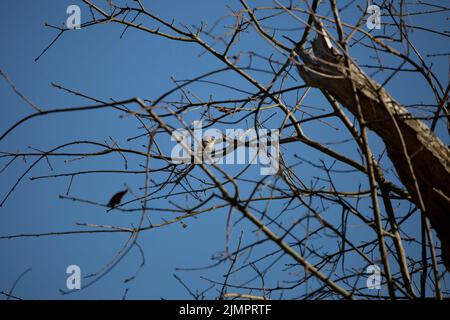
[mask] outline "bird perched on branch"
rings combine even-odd
[[[203,138],[202,143],[202,149],[203,155],[210,155],[212,150],[214,149],[214,145],[216,141],[215,137],[211,136],[207,136]]]
[[[185,169],[185,171],[181,174],[180,175],[176,181],[175,184],[177,184],[192,171],[199,160],[200,158],[201,162],[202,162],[206,160],[210,160],[212,158],[211,153],[214,149],[215,141],[216,143],[216,138],[212,136],[207,136],[202,139],[202,146],[197,149],[196,152],[197,159],[196,160],[193,156],[192,162],[189,167]]]
[[[123,197],[128,191],[128,189],[124,189],[126,190],[120,191],[114,194],[111,198],[108,203],[108,208],[109,206],[112,210],[113,209],[118,205],[120,204]]]

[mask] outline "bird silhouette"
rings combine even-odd
[[[123,197],[128,191],[128,189],[125,190],[121,191],[120,191],[114,194],[109,201],[108,206],[109,207],[112,209],[116,207],[116,206],[120,204]]]

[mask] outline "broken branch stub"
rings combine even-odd
[[[358,107],[352,85],[351,80],[356,88],[363,119],[367,127],[381,137],[385,144],[388,156],[394,165],[401,180],[408,190],[417,206],[420,207],[419,195],[415,186],[414,179],[404,151],[406,149],[425,208],[425,212],[441,242],[442,250],[442,259],[446,268],[450,271],[450,151],[432,131],[421,121],[413,118],[407,109],[393,99],[383,87],[371,79],[348,57],[350,68],[346,67],[345,58],[331,43],[322,29],[317,35],[312,44],[312,51],[300,49],[296,52],[304,64],[297,63],[298,71],[306,84],[326,91],[337,100],[354,115],[358,118]]]

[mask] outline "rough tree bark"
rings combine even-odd
[[[438,236],[441,242],[442,259],[446,268],[450,271],[450,151],[430,129],[421,121],[413,118],[406,108],[394,100],[382,86],[371,79],[348,57],[343,54],[332,45],[326,32],[317,22],[317,35],[312,44],[312,50],[297,49],[297,54],[305,64],[297,63],[298,71],[306,84],[326,91],[330,94],[353,114],[358,117],[358,99],[363,118],[368,128],[375,132],[384,141],[388,155],[395,167],[399,177],[408,190],[414,202],[420,207],[420,196],[424,205],[426,214]],[[358,97],[357,101],[351,81],[353,81]],[[350,68],[346,67],[345,58],[350,62]]]

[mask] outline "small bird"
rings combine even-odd
[[[214,152],[214,146],[216,142],[216,138],[212,136],[207,136],[202,139],[202,157],[203,161],[207,160],[211,160],[211,157],[214,157],[213,150]]]
[[[216,141],[215,137],[211,136],[207,136],[203,138],[202,143],[202,148],[203,152],[211,152],[213,149],[214,145]]]
[[[123,197],[128,191],[128,189],[121,191],[113,195],[109,201],[108,206],[109,207],[112,209],[116,207],[116,206],[120,204]]]
[[[216,138],[212,136],[207,136],[202,139],[202,146],[198,148],[196,154],[198,158],[202,161],[211,159],[211,154],[214,150],[214,146],[216,142]],[[191,164],[182,172],[174,183],[174,185],[176,185],[193,170],[198,160],[194,158],[191,160],[193,160]]]

